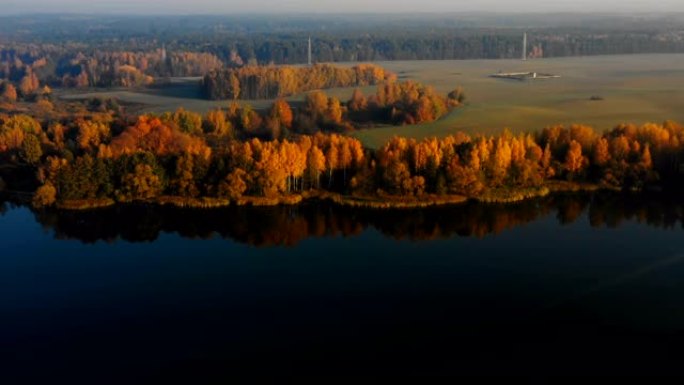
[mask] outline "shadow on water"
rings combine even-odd
[[[23,242],[10,242],[0,262],[0,356],[8,354],[11,375],[61,383],[70,378],[85,378],[90,383],[214,383],[242,375],[432,374],[562,374],[681,373],[681,347],[684,342],[684,282],[684,242],[677,230],[684,222],[684,203],[675,196],[596,193],[551,196],[509,205],[473,204],[417,210],[360,210],[313,202],[302,206],[266,208],[235,207],[218,210],[184,210],[141,205],[127,205],[89,212],[33,211],[35,218],[56,240],[33,237],[46,245],[32,249]],[[34,221],[26,209],[13,218],[11,202],[0,205],[11,241],[34,227],[11,221]],[[184,242],[219,237],[237,242],[212,249],[212,242]],[[592,228],[616,228],[620,231],[588,231]],[[58,241],[67,238],[96,246]],[[177,234],[154,243],[162,234]],[[323,237],[323,242],[302,242]]]
[[[76,239],[85,243],[126,241],[133,242],[153,242],[163,233],[175,233],[185,238],[208,239],[219,237],[255,246],[294,246],[308,238],[314,238],[358,235],[370,227],[390,238],[398,240],[427,241],[450,238],[456,236],[481,238],[533,222],[547,216],[553,215],[561,225],[571,224],[586,212],[592,227],[617,227],[625,221],[635,221],[662,228],[674,228],[684,224],[684,203],[675,197],[658,195],[650,196],[609,193],[561,194],[507,205],[469,203],[465,205],[424,209],[378,211],[366,209],[350,209],[324,203],[311,203],[290,207],[235,207],[211,210],[183,209],[142,205],[126,205],[86,212],[35,211],[36,220],[46,229],[53,230],[56,239]]]

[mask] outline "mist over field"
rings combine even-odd
[[[518,13],[539,12],[579,12],[583,13],[606,12],[618,13],[641,12],[652,13],[675,12],[684,12],[684,3],[677,0],[664,0],[653,2],[638,0],[612,0],[599,2],[587,0],[541,2],[530,0],[522,0],[514,2],[501,0],[466,1],[462,0],[445,1],[441,0],[429,0],[418,2],[407,2],[383,0],[368,2],[360,0],[337,1],[289,0],[288,1],[258,0],[247,2],[238,1],[202,0],[192,2],[177,0],[151,0],[147,1],[123,0],[118,1],[100,0],[74,0],[66,1],[38,0],[29,1],[9,0],[1,10],[0,14],[41,13],[76,13],[167,14],[267,13],[276,14],[288,13],[409,13],[413,12],[430,13],[455,12],[514,12]]]

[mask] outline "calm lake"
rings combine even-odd
[[[354,210],[322,204],[272,208],[237,208],[209,211],[127,206],[84,213],[35,211],[5,202],[0,210],[0,377],[8,384],[47,380],[51,382],[136,383],[161,378],[197,380],[283,374],[521,374],[656,373],[681,372],[684,355],[684,199],[596,194],[576,196],[554,196],[512,205],[468,205],[421,210],[395,211]]]

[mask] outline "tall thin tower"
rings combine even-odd
[[[527,33],[525,32],[523,37],[522,56],[522,60],[525,61],[527,60]]]
[[[308,66],[311,66],[312,64],[312,47],[311,36],[309,36],[308,41]]]

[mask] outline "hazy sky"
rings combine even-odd
[[[429,12],[433,13],[462,11],[541,12],[561,11],[586,12],[657,12],[684,11],[684,0],[454,0],[289,0],[99,0],[0,0],[0,13],[68,12],[89,13],[163,13],[167,14],[186,13],[203,14],[260,12],[258,13],[295,12],[321,13],[338,12],[370,13],[385,12]]]

